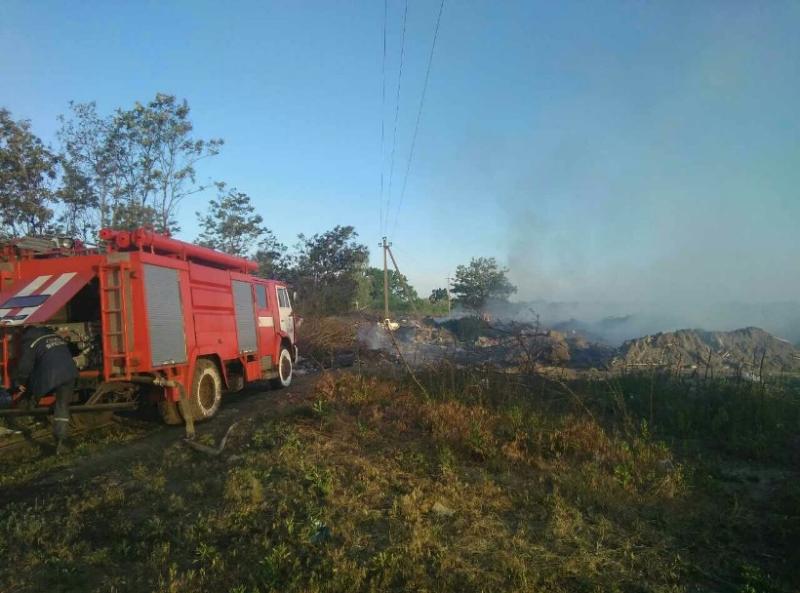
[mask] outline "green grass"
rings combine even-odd
[[[483,370],[444,367],[421,374],[426,396],[407,380],[350,373],[324,373],[307,399],[278,416],[250,418],[236,429],[222,457],[207,457],[179,445],[71,488],[55,485],[29,499],[7,502],[0,513],[0,591],[153,591],[176,592],[453,591],[634,592],[727,591],[739,593],[794,591],[800,587],[800,486],[793,468],[800,407],[795,386],[678,381],[664,376],[629,376],[615,379],[564,383]]]

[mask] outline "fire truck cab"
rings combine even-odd
[[[29,325],[48,325],[68,342],[80,372],[74,405],[100,409],[137,405],[148,398],[157,402],[163,419],[170,424],[213,418],[221,404],[223,392],[237,391],[253,381],[268,379],[277,388],[291,384],[293,363],[297,357],[295,319],[286,283],[255,277],[257,263],[170,238],[142,228],[132,232],[103,229],[100,236],[106,247],[90,251],[79,246],[43,248],[41,243],[20,241],[2,247],[0,269],[0,377],[4,386],[10,390],[23,327]],[[52,404],[52,398],[43,398],[39,406]]]

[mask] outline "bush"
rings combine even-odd
[[[307,356],[320,364],[328,363],[337,353],[346,352],[352,352],[356,347],[356,328],[353,322],[343,318],[333,317],[312,317],[304,318],[302,324],[298,330],[298,344],[302,355]]]

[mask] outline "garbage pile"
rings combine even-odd
[[[789,342],[778,338],[759,328],[750,327],[728,332],[711,332],[700,330],[682,330],[651,335],[624,342],[619,348],[593,341],[574,331],[567,333],[541,327],[536,324],[513,321],[485,320],[474,316],[443,319],[399,319],[397,328],[390,333],[378,322],[361,323],[357,332],[359,344],[367,351],[381,351],[390,358],[402,356],[411,367],[445,361],[461,365],[487,364],[502,368],[523,370],[570,369],[576,371],[596,369],[618,372],[627,372],[652,368],[670,369],[680,372],[700,372],[721,375],[737,375],[753,378],[777,372],[800,372],[800,352]]]
[[[624,342],[612,362],[612,368],[627,368],[660,367],[673,368],[681,372],[692,371],[726,374],[736,374],[754,378],[763,374],[800,371],[800,352],[789,342],[776,337],[760,328],[750,327],[726,332],[715,332],[691,329],[660,333]]]
[[[615,352],[612,348],[589,342],[579,336],[566,336],[562,332],[541,328],[531,323],[490,321],[476,317],[463,317],[456,319],[438,320],[430,317],[423,320],[400,319],[398,328],[390,335],[381,323],[366,323],[359,326],[358,335],[360,343],[369,350],[381,350],[401,356],[413,366],[446,361],[463,365],[486,364],[508,368],[578,368],[605,367]]]

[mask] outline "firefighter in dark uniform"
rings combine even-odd
[[[71,401],[76,380],[79,373],[66,342],[47,327],[28,326],[23,334],[19,361],[16,368],[15,379],[17,387],[36,402],[44,395],[54,392],[56,400],[54,411],[53,433],[60,450],[69,430],[69,405]]]

